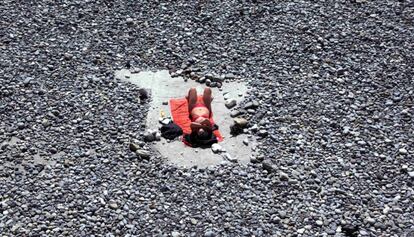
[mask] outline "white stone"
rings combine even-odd
[[[219,144],[215,143],[211,146],[212,151],[215,153],[217,153],[222,152],[222,148]]]
[[[400,154],[406,154],[409,152],[404,148],[400,148],[399,151]]]
[[[225,159],[231,162],[237,162],[237,159],[232,157],[229,153],[225,153],[223,156]]]

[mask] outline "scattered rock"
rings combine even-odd
[[[18,122],[17,125],[18,129],[23,129],[25,126],[23,122]]]
[[[254,133],[258,131],[258,126],[259,125],[255,124],[253,126],[249,128],[250,131]]]
[[[235,75],[231,73],[229,73],[225,75],[224,78],[227,79],[235,79]]]
[[[216,237],[216,235],[213,231],[209,230],[208,230],[204,233],[204,237]]]
[[[182,236],[179,232],[175,231],[174,230],[171,234],[172,237],[181,237]]]
[[[277,166],[273,164],[270,160],[264,160],[262,163],[262,165],[263,169],[267,170],[269,173],[273,172],[277,170]]]
[[[232,117],[236,117],[240,115],[241,113],[242,115],[242,112],[238,110],[233,110],[232,112],[231,110],[230,116]]]
[[[134,143],[130,143],[129,145],[129,149],[134,152],[138,150],[139,148],[140,150],[140,146]]]
[[[169,118],[160,118],[159,121],[161,124],[166,125],[172,122],[173,121]]]
[[[239,126],[235,124],[234,124],[230,126],[230,134],[234,136],[236,136],[243,133],[244,131],[242,130],[244,129]]]
[[[229,109],[234,108],[232,107],[236,106],[237,102],[235,99],[232,99],[228,100],[225,104],[225,106]]]
[[[144,137],[144,141],[146,142],[150,142],[155,141],[156,137],[155,136],[155,132],[150,130],[149,130],[145,132],[143,136]]]
[[[139,91],[139,99],[142,101],[144,101],[148,99],[149,98],[149,94],[147,90],[144,88],[140,88]]]
[[[157,131],[155,134],[155,139],[156,141],[160,141],[161,139],[161,133]]]
[[[132,25],[134,24],[134,20],[131,18],[127,18],[126,21],[127,24]]]
[[[223,156],[225,159],[231,162],[237,162],[238,160],[230,155],[229,153],[224,153]]]
[[[268,135],[268,131],[263,129],[259,130],[257,134],[258,134],[258,136],[262,137],[266,137]]]
[[[255,100],[252,101],[245,104],[244,109],[254,109],[258,107],[259,107],[259,102]]]
[[[108,204],[110,208],[115,210],[119,208],[117,203],[113,200],[110,200],[108,203]]]
[[[212,144],[211,148],[214,154],[215,153],[219,153],[224,151],[223,149],[219,144],[215,143],[213,144]]]
[[[400,154],[404,155],[408,153],[408,151],[404,148],[400,148],[399,151]]]
[[[233,119],[235,124],[236,126],[237,124],[240,128],[244,128],[247,127],[248,123],[247,119],[238,117]]]
[[[141,149],[139,149],[135,151],[137,156],[139,156],[141,158],[146,159],[150,158],[151,154],[149,151]]]
[[[279,173],[279,177],[281,181],[289,181],[289,177],[288,174],[285,173],[281,171]]]

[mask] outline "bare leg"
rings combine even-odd
[[[204,89],[203,97],[203,101],[206,107],[207,107],[210,112],[209,116],[211,116],[212,111],[211,107],[212,97],[212,92],[211,88],[208,87]]]
[[[191,112],[197,102],[197,92],[195,88],[191,88],[188,93],[188,98],[187,96],[188,103],[188,107],[190,115],[191,113]]]

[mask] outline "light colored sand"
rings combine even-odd
[[[128,70],[121,70],[116,72],[116,77],[126,82],[132,83],[141,88],[149,89],[151,93],[151,102],[146,123],[148,129],[158,129],[161,125],[159,122],[160,112],[164,111],[167,116],[170,116],[169,105],[161,104],[171,98],[183,98],[188,92],[189,88],[195,87],[200,94],[205,86],[191,80],[185,81],[180,77],[172,78],[169,73],[165,70],[154,72],[147,71],[133,74]],[[244,83],[229,82],[224,84],[221,91],[216,88],[212,88],[214,99],[212,103],[212,108],[215,122],[217,123],[224,138],[224,141],[219,143],[232,157],[237,158],[238,163],[245,164],[249,162],[251,153],[251,144],[255,143],[251,140],[248,147],[241,142],[248,136],[242,134],[236,137],[230,136],[230,125],[234,122],[230,116],[230,112],[225,106],[225,102],[224,93],[229,98],[234,98],[238,102],[242,101],[247,89]],[[218,164],[225,160],[221,155],[212,153],[211,149],[192,148],[185,145],[179,141],[168,142],[162,138],[162,140],[155,143],[153,147],[164,157],[170,162],[179,166],[190,167],[194,166],[201,167],[205,167]]]

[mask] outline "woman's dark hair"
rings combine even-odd
[[[191,146],[195,147],[204,146],[208,146],[214,143],[217,143],[217,139],[215,135],[214,135],[212,131],[206,131],[199,134],[197,132],[193,132],[190,134],[184,136],[184,138]]]
[[[209,131],[203,130],[201,133],[199,132],[196,133],[196,137],[200,140],[207,140],[211,139],[212,135],[212,131]]]

